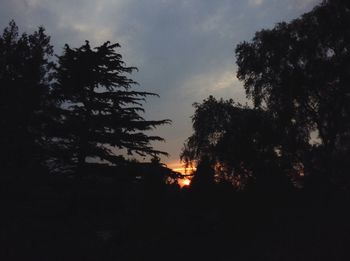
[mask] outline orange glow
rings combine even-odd
[[[178,180],[178,182],[181,188],[188,186],[191,184],[191,180],[186,178],[184,179],[183,179]]]
[[[183,182],[183,183],[185,186],[189,186],[191,182],[189,179],[185,179]]]
[[[167,167],[171,168],[174,171],[180,173],[184,175],[189,175],[193,173],[196,169],[195,167],[191,167],[185,168],[183,163],[179,162],[172,162],[167,164]],[[190,186],[191,182],[191,176],[187,176],[189,177],[178,178],[177,181],[179,185],[181,188]]]
[[[189,167],[186,169],[182,163],[178,163],[174,162],[176,163],[170,163],[166,165],[174,171],[178,172],[182,174],[190,174],[197,169],[194,168],[196,167]]]
[[[191,168],[187,168],[187,169],[182,167],[180,168],[173,168],[172,170],[176,172],[178,172],[182,174],[188,174],[193,173],[191,172],[196,169]]]

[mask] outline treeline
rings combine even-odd
[[[299,18],[287,23],[283,22],[276,25],[273,29],[258,31],[250,42],[243,42],[238,45],[235,52],[238,66],[237,76],[244,84],[247,97],[253,106],[243,106],[231,100],[218,100],[211,96],[201,103],[194,103],[195,113],[192,118],[194,133],[185,143],[181,157],[188,164],[196,164],[197,170],[193,180],[193,188],[207,187],[220,183],[232,184],[237,190],[256,189],[271,192],[281,192],[296,188],[315,190],[325,194],[332,190],[349,191],[350,181],[349,171],[350,167],[350,29],[350,5],[348,1],[334,0],[327,0]]]
[[[136,165],[136,161],[125,160],[125,155],[136,155],[154,158],[153,162],[157,162],[157,157],[168,153],[152,148],[152,141],[164,141],[161,137],[146,134],[146,132],[164,124],[169,124],[171,120],[145,120],[142,116],[145,98],[158,95],[150,92],[138,91],[134,87],[137,83],[130,78],[130,74],[138,68],[126,66],[117,49],[121,46],[107,42],[93,49],[87,41],[77,49],[65,44],[62,55],[54,55],[50,39],[42,26],[30,34],[20,34],[15,22],[11,21],[0,36],[0,146],[1,176],[6,178],[26,177],[33,178],[50,173],[66,174],[78,177],[85,177],[89,172],[102,172],[110,166],[119,167],[124,173],[126,166]]]
[[[349,260],[348,245],[350,241],[349,211],[350,115],[350,2],[343,0],[326,0],[310,12],[289,23],[279,23],[273,29],[258,31],[252,41],[239,44],[236,49],[238,78],[243,81],[247,96],[253,106],[241,105],[231,100],[216,99],[210,96],[201,103],[194,103],[193,133],[185,143],[181,156],[185,163],[196,167],[190,187],[180,190],[175,181],[181,177],[160,163],[158,156],[166,153],[151,147],[151,141],[163,140],[144,132],[163,124],[168,124],[170,120],[148,121],[142,118],[142,103],[146,97],[156,94],[134,90],[135,83],[129,76],[137,68],[126,66],[117,50],[120,45],[107,42],[93,49],[88,42],[77,48],[65,47],[62,55],[54,56],[50,39],[42,27],[31,34],[19,34],[17,26],[12,21],[0,37],[0,200],[1,204],[0,227],[0,260],[262,260]],[[124,159],[127,153],[153,157],[151,162],[141,163]]]

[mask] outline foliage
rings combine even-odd
[[[145,132],[163,124],[169,124],[170,120],[151,121],[145,120],[140,114],[143,110],[142,103],[147,96],[157,94],[130,90],[137,83],[126,76],[131,73],[137,68],[125,66],[121,56],[116,50],[120,45],[107,42],[93,49],[87,42],[80,47],[73,49],[66,45],[63,54],[59,58],[55,76],[57,81],[54,90],[54,96],[61,101],[61,123],[58,129],[58,138],[71,163],[79,168],[83,167],[88,157],[94,158],[114,164],[118,164],[123,157],[115,154],[117,150],[125,149],[129,155],[135,153],[142,156],[150,155],[155,156],[162,154],[166,155],[165,152],[155,150],[149,143],[153,141],[163,141],[162,137],[145,135]]]
[[[39,27],[38,30],[29,35],[25,33],[19,35],[18,28],[13,20],[5,29],[0,37],[0,126],[1,130],[0,143],[0,156],[3,169],[33,168],[42,163],[45,156],[46,139],[44,133],[46,127],[45,122],[48,118],[45,110],[49,107],[49,102],[48,98],[50,82],[50,74],[52,67],[50,60],[53,53],[53,48],[50,43],[50,37],[46,35],[43,27]]]
[[[50,44],[50,37],[45,34],[45,29],[41,27],[33,33],[19,35],[18,28],[13,20],[0,37],[0,125],[2,132],[0,139],[0,147],[2,167],[7,172],[25,173],[29,171],[36,171],[45,166],[52,171],[77,170],[82,171],[88,158],[98,162],[125,166],[124,154],[137,154],[143,156],[167,155],[166,152],[156,150],[151,146],[151,141],[164,141],[161,137],[145,134],[160,125],[170,123],[170,120],[153,121],[144,119],[140,114],[144,112],[143,103],[148,96],[158,96],[153,93],[132,90],[132,86],[138,84],[127,76],[138,68],[125,66],[121,56],[116,50],[120,45],[107,42],[93,49],[87,42],[79,48],[72,49],[66,44],[63,54],[59,56],[57,65],[53,59],[53,48]]]
[[[224,177],[223,180],[231,179],[237,186],[242,186],[252,177],[256,180],[267,180],[266,185],[283,173],[299,186],[301,178],[306,175],[323,182],[333,181],[339,185],[348,179],[344,173],[347,171],[349,162],[350,110],[349,74],[350,70],[350,29],[346,25],[350,23],[350,5],[346,0],[325,1],[310,12],[289,23],[280,23],[270,30],[263,30],[256,33],[252,41],[239,44],[236,49],[238,69],[237,77],[244,83],[247,97],[253,101],[254,108],[243,107],[235,104],[232,100],[217,100],[211,96],[201,104],[194,104],[195,113],[192,119],[194,132],[185,144],[181,156],[187,165],[196,160],[197,166],[206,165],[200,162],[210,162],[211,167],[216,169],[216,177]],[[210,172],[208,167],[206,173]]]
[[[330,176],[336,171],[335,160],[338,154],[345,155],[343,151],[349,149],[350,117],[350,94],[349,90],[350,78],[350,29],[348,25],[350,21],[350,5],[348,1],[336,0],[328,0],[323,3],[301,17],[289,23],[281,23],[271,30],[264,30],[257,32],[251,42],[244,42],[238,45],[236,51],[238,70],[238,78],[243,81],[248,97],[252,98],[256,107],[265,109],[271,112],[284,135],[283,152],[294,155],[302,161],[305,159],[305,152],[312,150],[308,144],[312,142],[311,133],[318,134],[322,149],[323,170]]]
[[[230,182],[238,188],[243,188],[248,184],[259,179],[261,175],[268,176],[264,172],[272,173],[282,162],[279,158],[278,150],[280,142],[280,136],[269,114],[259,109],[253,109],[236,104],[231,100],[217,100],[211,96],[200,104],[194,103],[195,113],[192,118],[194,133],[187,141],[182,152],[181,157],[185,163],[190,164],[195,160],[197,163],[197,176],[201,175],[204,179],[208,179],[207,175],[211,172],[209,166],[215,170],[215,180],[221,182]],[[202,178],[198,177],[193,180],[195,181]]]

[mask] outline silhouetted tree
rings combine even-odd
[[[349,1],[337,0],[325,0],[310,12],[289,23],[279,23],[274,29],[257,32],[251,42],[244,42],[238,45],[236,51],[238,70],[238,78],[243,81],[247,95],[252,98],[256,107],[270,111],[283,134],[284,140],[281,149],[282,155],[289,155],[290,160],[305,166],[307,171],[311,171],[315,167],[307,163],[307,157],[310,162],[319,163],[319,174],[323,173],[334,180],[336,173],[347,171],[335,163],[338,156],[349,162],[349,147],[350,115],[350,52],[350,5]],[[312,161],[307,154],[315,150],[308,145],[312,141],[311,134],[318,135],[321,144],[317,154],[318,159]]]
[[[281,181],[285,178],[279,170],[284,165],[279,154],[280,136],[269,114],[259,109],[253,109],[236,104],[231,100],[217,100],[211,96],[200,104],[194,104],[196,110],[194,116],[192,117],[194,133],[187,141],[182,152],[181,157],[187,165],[194,161],[198,164],[196,174],[193,180],[193,185],[202,183],[225,182],[229,182],[239,189],[243,188],[248,184],[256,183],[267,188],[282,185]]]
[[[213,161],[212,163],[208,155],[203,155],[197,162],[196,170],[193,177],[191,181],[191,189],[195,191],[197,193],[206,193],[210,192],[211,189],[212,191],[213,186],[215,183],[215,171],[213,165]]]
[[[66,155],[66,159],[70,161],[71,166],[76,167],[81,172],[88,158],[94,158],[116,164],[123,160],[122,150],[129,154],[148,155],[155,156],[166,153],[154,149],[149,142],[156,141],[164,141],[161,137],[148,135],[144,132],[163,124],[168,124],[170,120],[150,121],[146,120],[139,114],[143,112],[142,103],[147,96],[157,94],[131,90],[131,87],[137,83],[128,77],[137,68],[125,66],[121,55],[115,51],[120,45],[107,42],[100,46],[92,49],[87,41],[82,47],[72,49],[66,44],[63,55],[59,56],[56,74],[55,96],[61,101],[62,113],[61,126],[58,130],[58,139]],[[118,149],[120,153],[117,155]]]
[[[45,29],[41,27],[36,31],[31,34],[24,33],[20,36],[17,25],[12,20],[0,36],[0,127],[1,131],[0,140],[0,150],[1,168],[4,170],[15,171],[19,173],[32,168],[37,167],[43,163],[46,156],[46,137],[45,133],[46,121],[49,117],[46,113],[46,109],[50,103],[48,97],[49,93],[50,73],[52,66],[50,59],[53,53],[53,48],[50,44],[50,37],[45,34]]]

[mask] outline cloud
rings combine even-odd
[[[194,97],[198,101],[207,97],[211,95],[218,97],[229,98],[233,98],[238,101],[245,101],[245,95],[244,90],[242,84],[236,77],[233,70],[223,70],[217,67],[217,70],[203,73],[195,75],[186,82],[182,87],[185,96]]]
[[[259,6],[265,1],[263,0],[250,0],[248,1],[250,5],[255,6]]]
[[[296,9],[303,10],[312,8],[312,7],[321,2],[320,0],[294,0],[290,2],[288,6],[289,9]]]
[[[21,30],[30,32],[40,25],[44,25],[52,39],[56,53],[60,53],[65,43],[77,48],[88,39],[94,46],[108,40],[121,43],[120,51],[127,64],[139,67],[140,71],[131,76],[140,83],[139,89],[158,93],[162,98],[149,98],[145,105],[146,111],[145,117],[149,119],[158,119],[169,118],[173,120],[173,126],[159,128],[155,133],[167,139],[167,143],[156,144],[157,148],[169,151],[173,156],[168,161],[177,160],[183,142],[191,133],[191,124],[190,117],[193,113],[192,102],[199,102],[211,94],[217,97],[232,98],[240,102],[245,103],[244,89],[235,76],[235,66],[234,49],[239,42],[251,39],[257,30],[273,27],[275,23],[285,20],[290,20],[309,10],[321,0],[206,0],[58,0],[0,0],[0,27],[5,27],[11,19],[15,19]]]

